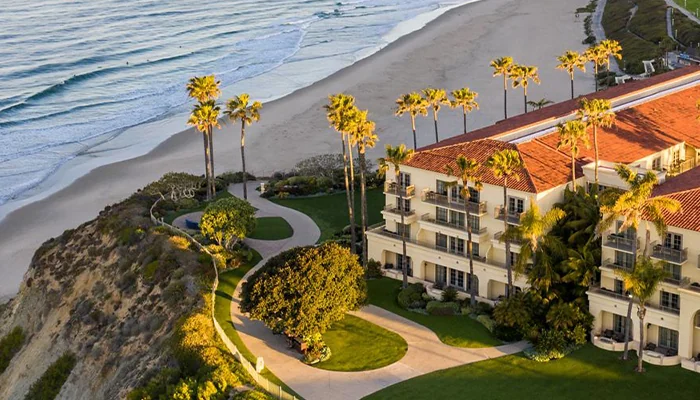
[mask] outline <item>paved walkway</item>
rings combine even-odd
[[[592,28],[595,38],[598,43],[606,39],[606,37],[602,22],[603,15],[606,4],[606,0],[598,0],[596,8],[592,15]],[[624,74],[621,70],[616,60],[618,59],[612,58],[610,67],[611,71],[620,74]]]
[[[408,342],[408,351],[400,361],[377,370],[360,372],[340,372],[326,371],[305,365],[300,360],[300,353],[287,348],[286,342],[281,335],[275,335],[259,321],[252,321],[239,311],[240,284],[232,300],[231,318],[242,340],[253,354],[263,357],[266,365],[275,375],[307,400],[355,400],[394,384],[414,377],[438,370],[521,352],[528,345],[524,342],[490,348],[476,349],[455,348],[442,343],[434,332],[423,326],[380,308],[370,305],[352,314],[397,333]],[[294,234],[291,238],[279,241],[263,241],[246,239],[247,243],[261,253],[263,260],[245,276],[243,280],[265,263],[266,259],[294,246],[314,244],[321,234],[315,223],[305,214],[280,206],[259,197],[259,192],[249,191],[251,204],[267,215],[276,215],[285,218],[294,229]],[[242,194],[242,186],[234,185],[229,190],[236,195]]]
[[[186,220],[188,220],[199,223],[203,214],[203,211],[199,211],[183,215],[182,215],[174,219],[172,225],[184,230],[190,230],[186,224]]]
[[[684,8],[675,2],[671,0],[665,0],[666,4],[671,7],[672,7],[681,12],[693,21],[699,24],[700,24],[700,18],[696,17],[696,15],[692,12]]]

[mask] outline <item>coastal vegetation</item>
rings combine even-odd
[[[214,181],[213,130],[214,127],[220,128],[219,119],[220,106],[216,105],[216,100],[221,94],[220,87],[220,81],[217,81],[214,75],[207,75],[209,76],[195,77],[191,78],[186,87],[189,96],[197,101],[188,119],[187,124],[195,127],[197,131],[202,132],[204,143],[205,167],[205,177],[207,184],[207,200],[211,200],[215,196],[216,192]]]
[[[245,92],[227,101],[225,113],[232,122],[241,121],[241,135],[240,139],[241,157],[243,181],[243,188],[244,200],[247,200],[247,175],[245,159],[245,127],[250,125],[254,122],[260,121],[260,111],[262,108],[262,103],[256,100],[250,104],[250,95]]]
[[[70,375],[77,361],[74,354],[67,352],[54,361],[36,382],[33,383],[25,397],[25,400],[51,400],[57,397],[63,385]]]
[[[25,342],[26,338],[24,331],[20,326],[16,326],[6,335],[0,339],[0,375],[6,370],[15,354],[21,349]]]

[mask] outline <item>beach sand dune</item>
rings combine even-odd
[[[394,101],[400,94],[430,86],[455,89],[467,86],[478,92],[481,109],[469,116],[470,129],[486,126],[502,118],[502,80],[491,76],[490,59],[506,55],[513,56],[517,62],[539,66],[542,85],[531,86],[529,96],[533,100],[544,98],[558,102],[569,98],[569,82],[566,73],[555,69],[556,56],[569,49],[583,50],[583,17],[575,18],[575,8],[586,5],[586,0],[569,1],[553,0],[484,0],[452,10],[429,24],[423,29],[400,39],[378,53],[311,86],[264,106],[262,122],[248,129],[247,152],[249,169],[255,174],[268,174],[273,171],[293,167],[297,161],[313,155],[340,151],[338,135],[328,128],[322,107],[329,93],[344,92],[355,95],[359,107],[370,110],[370,118],[376,121],[380,144],[368,156],[373,159],[380,156],[386,144],[412,143],[409,119],[393,117]],[[123,199],[142,186],[169,171],[203,172],[202,140],[199,134],[187,130],[172,137],[145,156],[97,168],[51,196],[18,209],[7,215],[0,225],[0,298],[15,294],[34,252],[42,242],[94,217],[107,205]],[[240,169],[239,126],[226,125],[215,133],[215,159],[217,172]],[[462,133],[461,112],[444,108],[440,114],[440,137],[445,138]],[[431,116],[418,120],[419,146],[435,142]],[[509,115],[523,113],[522,89],[509,92]],[[593,91],[591,75],[577,74],[577,95]]]

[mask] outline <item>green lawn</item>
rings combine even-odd
[[[293,234],[293,229],[285,219],[280,217],[262,217],[257,219],[257,224],[256,228],[249,238],[263,240],[280,240],[290,238]]]
[[[242,341],[235,328],[231,320],[230,315],[231,300],[234,291],[240,281],[247,272],[259,262],[263,258],[253,249],[254,258],[249,262],[242,265],[238,268],[221,273],[219,277],[219,285],[216,292],[215,313],[215,317],[226,334],[246,359],[255,365],[256,361],[256,356],[251,353]],[[261,375],[273,382],[281,386],[289,393],[295,394],[296,393],[287,386],[265,367]]]
[[[320,242],[330,239],[335,233],[340,231],[349,224],[347,209],[346,193],[337,193],[330,195],[300,198],[278,199],[274,198],[270,200],[280,205],[297,210],[311,217],[321,230]],[[381,188],[376,188],[367,191],[368,223],[370,225],[378,223],[383,220],[381,212],[385,204],[385,198]],[[358,224],[361,222],[359,189],[357,190],[355,202],[356,206],[356,220]]]
[[[325,342],[330,348],[332,352],[331,359],[313,366],[322,369],[336,371],[364,371],[376,369],[389,365],[401,359],[407,351],[407,343],[401,336],[360,318],[348,314],[344,320],[338,322],[322,336]]]
[[[368,281],[369,303],[385,309],[427,327],[435,332],[442,342],[451,346],[473,348],[498,346],[502,343],[491,335],[485,327],[477,321],[467,316],[437,316],[420,314],[403,309],[398,304],[396,298],[401,285],[400,281],[389,278],[383,278]]]
[[[465,398],[503,400],[532,398],[554,400],[626,399],[643,400],[674,399],[697,399],[700,392],[700,377],[695,373],[679,367],[660,367],[645,365],[647,373],[639,374],[634,371],[636,359],[623,362],[619,360],[619,354],[598,349],[589,344],[563,359],[546,363],[538,363],[519,355],[509,356],[439,371],[405,381],[370,395],[365,399],[433,399],[437,398],[452,399]]]
[[[176,211],[172,211],[168,213],[164,216],[164,221],[169,224],[172,224],[175,219],[180,216],[194,212],[200,211],[204,211],[204,210],[208,204],[207,202],[202,202],[199,207],[188,209],[183,209]],[[226,191],[220,191],[215,195],[214,201],[225,198],[231,197],[233,196],[230,192]]]

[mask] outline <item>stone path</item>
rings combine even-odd
[[[520,352],[528,346],[525,341],[491,348],[474,349],[456,348],[443,344],[434,332],[423,326],[378,307],[370,305],[352,314],[399,334],[405,339],[408,345],[408,351],[400,361],[377,370],[358,372],[343,372],[325,371],[302,364],[299,353],[287,348],[285,339],[279,335],[275,335],[259,321],[252,321],[239,311],[240,288],[239,284],[232,301],[231,318],[242,340],[252,353],[263,358],[267,367],[284,382],[307,400],[355,400],[399,382],[434,371]],[[268,258],[294,246],[314,244],[320,235],[320,231],[314,222],[305,214],[283,207],[259,197],[259,192],[249,191],[249,200],[261,213],[284,217],[294,229],[294,235],[288,239],[277,241],[263,241],[246,239],[247,243],[261,253],[263,260],[245,276],[243,280],[265,263]],[[242,185],[233,185],[229,190],[239,197],[242,193]]]

